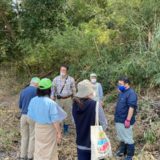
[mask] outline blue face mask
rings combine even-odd
[[[122,85],[119,85],[118,88],[121,92],[124,92],[126,89],[126,87]]]

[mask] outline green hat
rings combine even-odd
[[[39,83],[40,82],[40,78],[36,77],[34,77],[32,78],[30,83]]]
[[[47,78],[43,78],[42,80],[41,78],[39,85],[39,89],[43,90],[51,88],[52,84],[52,81],[51,80]]]

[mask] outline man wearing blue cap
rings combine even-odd
[[[34,123],[27,115],[28,111],[28,107],[31,99],[36,96],[37,96],[37,88],[40,81],[41,80],[37,77],[35,77],[31,79],[30,85],[22,90],[20,94],[19,102],[19,106],[21,113],[20,127],[21,129],[21,148],[20,159],[23,160],[31,160],[33,159],[34,145]]]

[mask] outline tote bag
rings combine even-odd
[[[102,126],[99,125],[99,112],[98,114],[99,108],[99,102],[97,102],[96,107],[95,124],[94,126],[91,126],[91,160],[99,160],[104,158],[111,157],[112,155],[111,144],[109,139],[105,133],[102,127]]]

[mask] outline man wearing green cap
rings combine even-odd
[[[31,99],[37,95],[37,88],[40,81],[41,80],[37,77],[31,78],[30,85],[22,90],[20,94],[19,102],[19,106],[21,113],[20,127],[21,129],[21,148],[20,159],[23,160],[31,160],[33,159],[34,145],[34,123],[27,115],[28,111],[28,107]]]

